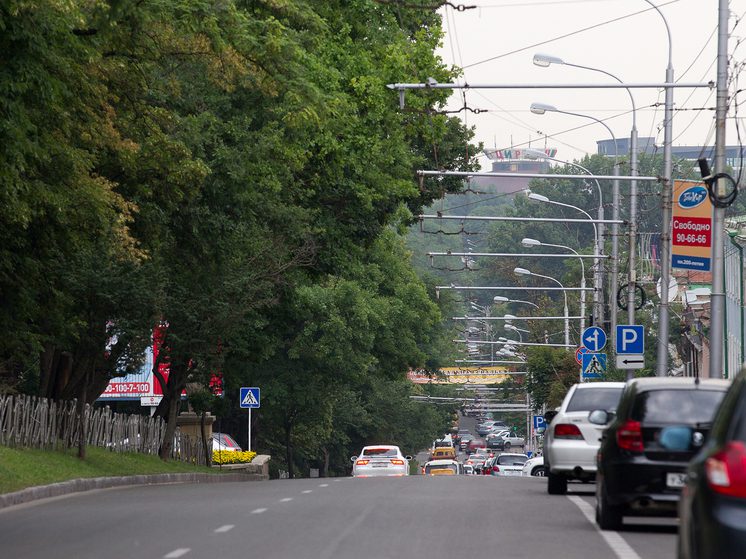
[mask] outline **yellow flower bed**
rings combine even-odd
[[[256,455],[256,452],[250,451],[213,451],[213,464],[230,464],[247,463],[251,462]]]

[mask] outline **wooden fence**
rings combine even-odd
[[[80,419],[75,401],[54,401],[38,397],[22,395],[0,395],[0,446],[47,449],[66,449],[77,447],[80,434]],[[156,455],[163,441],[166,425],[160,417],[113,413],[109,407],[95,408],[87,405],[84,414],[86,425],[86,443],[91,446],[104,447],[116,452],[137,452]],[[173,459],[206,466],[201,439],[183,435],[177,428],[171,455]]]

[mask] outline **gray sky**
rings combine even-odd
[[[602,69],[629,83],[660,83],[664,81],[668,57],[668,40],[662,17],[645,0],[453,0],[454,4],[475,5],[479,8],[461,12],[441,7],[446,35],[440,54],[445,62],[463,67],[466,83],[613,83],[612,79],[599,73],[560,65],[541,68],[531,64],[536,52],[553,55],[571,63]],[[490,111],[482,114],[460,113],[467,124],[477,126],[477,139],[489,147],[537,147],[557,147],[559,159],[573,159],[596,151],[595,141],[609,137],[603,126],[587,119],[555,113],[534,116],[529,109],[532,102],[545,103],[566,111],[585,114],[604,120],[618,138],[629,136],[632,122],[630,99],[625,90],[573,90],[546,89],[542,90],[471,90],[465,93],[468,107]],[[672,34],[674,79],[683,82],[716,81],[717,27],[718,0],[651,0],[661,8]],[[715,89],[675,89],[674,99],[676,111],[673,123],[674,145],[714,144],[714,110],[691,110],[715,106]],[[651,89],[634,89],[639,137],[653,136],[659,146],[663,143],[663,91]],[[746,59],[746,47],[740,45],[741,36],[746,38],[746,21],[739,22],[746,14],[746,0],[731,0],[729,52],[737,64]],[[727,128],[727,144],[738,145],[733,118]],[[460,92],[451,97],[450,110],[464,105]],[[737,100],[746,102],[746,93]]]

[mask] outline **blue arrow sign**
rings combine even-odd
[[[582,355],[582,375],[583,379],[597,379],[602,378],[607,369],[607,355],[604,353],[587,353]]]
[[[260,388],[256,387],[240,387],[240,408],[260,408]]]
[[[581,338],[581,344],[593,352],[598,352],[605,346],[607,337],[604,331],[600,327],[594,326],[584,329]]]
[[[640,355],[644,354],[644,325],[617,325],[616,332],[616,351],[618,355],[627,354],[633,354]]]

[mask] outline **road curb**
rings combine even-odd
[[[127,476],[88,478],[81,478],[42,486],[38,486],[0,495],[0,509],[33,501],[99,489],[126,486],[180,483],[212,483],[246,481],[261,481],[269,478],[262,474],[230,473],[220,474],[198,473],[175,473]]]

